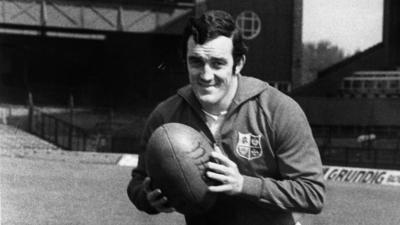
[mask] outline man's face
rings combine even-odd
[[[218,36],[218,37],[203,44],[196,44],[192,36],[189,38],[187,52],[187,67],[189,75],[189,81],[196,96],[203,107],[210,108],[219,108],[225,105],[229,105],[236,91],[237,85],[237,76],[233,74],[233,65],[234,63],[232,53],[233,44],[232,39],[224,36]],[[237,68],[235,72],[240,72],[241,68]]]

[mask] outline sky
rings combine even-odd
[[[303,0],[303,42],[317,42],[321,40],[328,40],[345,50],[345,54],[352,54],[357,50],[364,50],[382,41],[383,17],[383,0]]]

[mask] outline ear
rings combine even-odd
[[[235,66],[235,74],[240,74],[242,69],[243,69],[244,66],[246,61],[246,57],[247,56],[243,55],[240,60]]]

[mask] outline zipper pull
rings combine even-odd
[[[216,142],[215,144],[214,142],[214,146],[212,147],[214,147],[214,151],[218,152],[225,155],[221,149]]]

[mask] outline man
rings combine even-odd
[[[145,130],[142,144],[143,149],[152,132],[160,125],[171,122],[179,122],[190,126],[202,133],[216,146],[212,156],[217,163],[209,162],[207,176],[221,185],[210,186],[209,191],[219,193],[217,201],[213,208],[202,215],[185,217],[187,224],[295,224],[299,222],[302,213],[319,213],[322,209],[325,188],[323,183],[322,168],[319,153],[306,118],[299,106],[292,99],[260,80],[240,75],[245,62],[246,47],[230,15],[222,11],[209,11],[200,17],[189,21],[184,33],[186,61],[190,84],[179,90],[177,94],[159,104],[149,117]],[[150,178],[146,176],[144,161],[144,149],[139,158],[138,167],[132,171],[132,179],[128,187],[128,195],[137,208],[150,214],[175,211],[168,204],[168,200],[159,189],[152,189]]]

